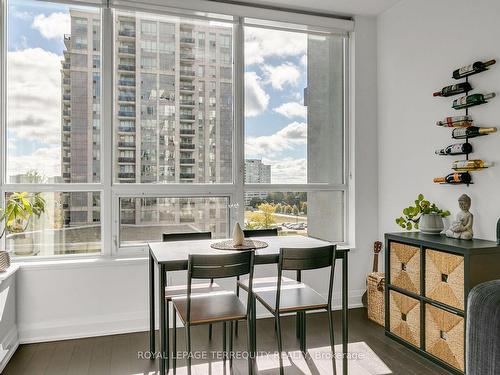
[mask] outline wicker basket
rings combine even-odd
[[[420,302],[418,300],[395,291],[391,290],[390,293],[390,331],[401,338],[417,347],[420,347]]]
[[[384,300],[385,274],[381,272],[373,272],[368,275],[367,280],[367,292],[368,314],[368,318],[376,323],[380,325],[385,325],[385,307]]]
[[[464,371],[464,318],[428,304],[425,307],[425,350],[435,356],[454,367]]]
[[[420,247],[393,242],[390,245],[390,282],[391,284],[406,290],[420,295]]]

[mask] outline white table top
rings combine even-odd
[[[189,254],[226,254],[229,252],[237,252],[237,251],[213,249],[210,245],[217,242],[223,241],[223,239],[210,239],[208,240],[178,241],[149,243],[150,252],[156,262],[162,264],[166,265],[167,270],[180,270],[187,269],[188,258]],[[256,264],[268,264],[277,262],[280,248],[309,247],[327,246],[333,243],[305,236],[295,235],[293,236],[281,236],[259,237],[254,239],[266,242],[270,246],[255,251],[255,260]],[[337,258],[342,258],[349,248],[341,246],[337,246]]]

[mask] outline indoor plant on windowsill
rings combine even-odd
[[[0,222],[4,222],[0,238],[8,233],[8,237],[15,237],[16,245],[20,245],[19,249],[15,249],[16,255],[30,255],[33,251],[32,239],[27,237],[23,234],[28,226],[33,216],[39,218],[45,210],[45,201],[40,193],[14,192],[8,196],[6,203],[5,208],[0,208]],[[0,271],[4,271],[10,264],[10,258],[7,251],[0,251]]]
[[[418,229],[425,234],[440,234],[444,228],[443,218],[450,215],[449,211],[441,210],[437,205],[426,200],[422,194],[419,194],[415,201],[415,205],[403,209],[403,215],[395,220],[398,225],[407,230]]]

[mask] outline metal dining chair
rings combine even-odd
[[[223,342],[224,362],[227,357],[226,345],[227,341],[227,326],[229,322],[229,359],[231,367],[233,360],[233,339],[232,334],[233,322],[241,320],[247,320],[248,334],[248,354],[251,349],[251,330],[249,322],[251,318],[250,299],[252,294],[253,284],[254,252],[249,251],[219,255],[190,255],[188,261],[187,292],[186,296],[172,298],[174,317],[173,323],[176,327],[177,314],[186,328],[187,362],[188,375],[191,375],[191,327],[204,324],[223,323]],[[246,308],[234,292],[228,291],[211,292],[193,297],[192,279],[208,279],[237,277],[248,274],[249,291]],[[177,353],[176,330],[174,330],[173,341],[173,352]],[[248,374],[253,374],[253,362],[248,359]],[[174,375],[176,372],[176,358],[174,355],[173,360]]]
[[[243,230],[244,236],[246,238],[259,237],[278,236],[278,229],[276,228],[270,228],[268,229],[247,229]],[[238,336],[239,327],[238,326],[238,322],[235,322],[235,335]],[[239,284],[238,282],[236,288],[236,293],[239,298],[240,293],[240,289]],[[241,280],[237,277],[237,282]]]
[[[166,310],[167,312],[166,316],[167,338],[167,353],[169,353],[169,340],[168,331],[169,324],[170,304],[173,297],[184,296],[187,294],[187,285],[174,285],[165,287]],[[200,240],[213,238],[211,232],[186,232],[182,233],[163,233],[162,238],[163,242],[178,241]],[[204,293],[223,290],[219,285],[210,280],[210,282],[208,283],[197,284],[193,285],[193,293],[201,294]],[[212,340],[212,334],[213,328],[211,323],[209,326],[209,339]],[[172,314],[174,313],[172,309]]]
[[[277,277],[256,278],[252,280],[253,286],[253,297],[251,303],[255,306],[255,300],[259,301],[275,318],[279,354],[280,374],[284,375],[282,355],[282,340],[280,315],[286,313],[298,313],[297,317],[300,321],[300,345],[302,353],[306,354],[306,312],[325,309],[328,313],[328,318],[332,356],[333,373],[336,375],[333,322],[331,309],[332,305],[333,285],[335,266],[335,259],[336,245],[308,248],[281,248],[278,263],[278,273]],[[299,272],[318,269],[330,267],[329,291],[327,299],[305,284],[299,281],[283,277],[283,271],[295,271]],[[247,280],[243,280],[239,282],[241,288],[250,292]],[[256,307],[252,306],[253,315]],[[254,315],[254,324],[256,324]]]

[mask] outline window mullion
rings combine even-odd
[[[115,241],[112,240],[117,236],[113,229],[113,207],[112,196],[113,158],[113,75],[113,15],[109,6],[102,9],[102,47],[101,52],[102,60],[101,81],[103,94],[101,98],[102,107],[101,142],[101,180],[104,187],[101,202],[102,247],[102,255],[108,257],[112,255],[115,248]]]

